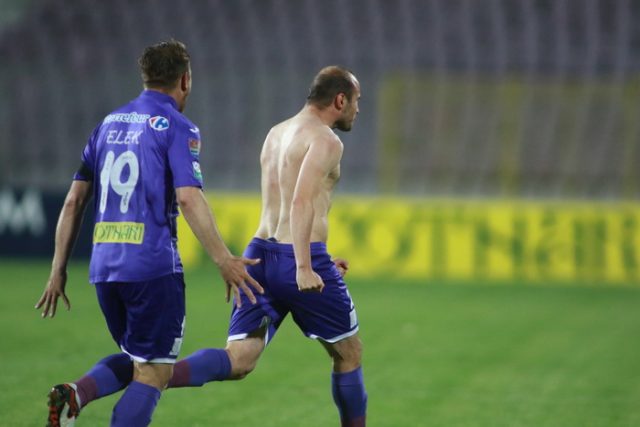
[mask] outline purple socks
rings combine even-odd
[[[133,373],[133,363],[128,355],[124,353],[111,355],[106,357],[100,361],[84,376],[75,382],[82,407],[96,399],[116,392],[124,388],[131,382]]]
[[[128,426],[132,427],[147,426],[151,421],[151,417],[161,395],[160,391],[154,387],[137,382],[132,382],[133,364],[128,355],[121,353],[106,357],[99,362],[84,376],[75,382],[82,407],[96,399],[116,392],[126,387],[127,389],[114,408],[112,418],[112,426]],[[231,372],[231,362],[225,349],[202,349],[175,364],[173,375],[169,383],[168,388],[201,386],[208,382],[228,379]],[[342,427],[364,427],[366,423],[367,396],[364,386],[362,370],[360,367],[350,372],[332,374],[332,394],[339,411]]]
[[[228,378],[231,372],[231,364],[227,352],[223,349],[202,349],[175,364],[173,376],[168,385],[169,388],[202,386],[205,383],[213,381],[222,381]]]
[[[150,424],[153,412],[162,393],[155,387],[134,381],[130,383],[126,390],[114,408],[111,421],[111,427],[144,427]]]
[[[364,427],[366,424],[366,417],[367,395],[365,391],[361,366],[351,372],[343,373],[332,373],[332,394],[340,414],[342,427]]]

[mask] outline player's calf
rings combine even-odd
[[[357,334],[335,343],[322,342],[333,361],[332,386],[332,395],[340,414],[342,427],[364,427],[366,423],[367,394],[365,390],[361,365],[362,353],[362,343]]]
[[[223,349],[201,349],[175,364],[173,376],[170,381],[168,386],[169,388],[186,387],[199,387],[211,381],[223,381],[229,378],[231,370],[231,363],[227,352]]]
[[[362,368],[360,367],[350,372],[332,373],[332,393],[334,401],[339,411],[342,427],[364,427],[366,424],[366,412],[368,396],[365,390],[363,378]]]

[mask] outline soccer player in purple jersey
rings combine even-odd
[[[272,128],[265,140],[261,154],[262,182],[262,211],[260,224],[255,237],[248,246],[244,255],[250,258],[259,258],[263,262],[248,267],[250,274],[264,286],[264,294],[257,296],[258,304],[246,304],[251,296],[242,292],[240,298],[245,304],[235,306],[231,316],[226,354],[218,349],[200,350],[177,363],[169,387],[200,386],[209,381],[242,379],[253,370],[261,354],[289,312],[306,336],[319,340],[333,360],[332,389],[334,400],[339,410],[342,426],[365,426],[367,398],[361,368],[362,345],[358,333],[358,323],[354,305],[343,280],[348,266],[347,261],[330,258],[326,248],[328,215],[332,191],[339,178],[343,144],[332,128],[349,131],[357,115],[360,86],[354,75],[343,67],[331,66],[321,70],[313,81],[306,105],[298,114]]]
[[[263,288],[247,273],[246,266],[258,264],[259,260],[232,256],[221,238],[209,206],[202,192],[202,176],[199,164],[200,136],[198,128],[182,114],[192,86],[189,54],[182,43],[173,40],[148,47],[139,60],[145,90],[133,101],[109,114],[94,130],[82,154],[82,164],[75,176],[58,220],[52,269],[43,294],[36,306],[44,316],[55,316],[58,298],[70,309],[69,300],[65,293],[66,268],[87,202],[95,195],[95,220],[89,282],[95,284],[98,299],[110,332],[122,352],[104,358],[77,382],[55,385],[50,392],[48,426],[73,425],[81,409],[93,400],[127,387],[113,410],[111,426],[148,426],[161,393],[170,379],[183,339],[185,311],[185,289],[182,264],[177,249],[176,224],[178,204],[190,227],[217,266],[226,285],[227,300],[232,292],[240,305],[240,292],[253,304],[257,301],[250,287],[261,293]]]

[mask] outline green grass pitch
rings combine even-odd
[[[368,422],[372,427],[437,426],[639,426],[640,418],[640,288],[469,284],[427,284],[380,277],[373,280],[351,280],[350,288],[358,309],[364,348],[364,373],[369,396]],[[3,332],[0,347],[0,426],[43,426],[46,416],[46,393],[51,385],[78,378],[103,356],[118,351],[106,329],[92,287],[86,283],[87,265],[75,263],[69,269],[68,294],[72,303],[72,312],[60,311],[55,319],[42,320],[34,307],[48,274],[48,262],[29,262],[0,260],[0,318]],[[264,354],[256,370],[244,381],[208,384],[201,388],[169,390],[162,396],[152,426],[206,426],[283,427],[291,426],[322,427],[339,425],[330,392],[330,361],[319,344],[304,337],[289,318]],[[223,302],[223,288],[213,267],[187,271],[187,327],[182,356],[202,347],[224,346],[230,307]],[[118,394],[96,401],[83,410],[78,426],[107,425]]]

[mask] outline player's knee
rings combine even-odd
[[[359,365],[361,363],[363,350],[361,341],[358,338],[358,344],[356,348],[355,348],[352,356],[352,360],[353,362],[358,364]]]
[[[362,344],[359,338],[355,337],[357,338],[348,346],[344,350],[342,356],[342,360],[348,363],[355,365],[359,365],[362,359]]]
[[[333,360],[334,370],[340,372],[345,372],[353,370],[360,366],[362,358],[363,347],[360,339],[358,336],[354,336],[335,344],[334,344],[329,352]]]
[[[250,374],[254,370],[256,366],[256,361],[249,360],[249,359],[241,357],[237,359],[231,359],[231,374],[229,379],[234,380],[240,380],[244,378]]]
[[[158,389],[162,391],[163,390],[167,388],[170,381],[172,377],[172,372],[170,373],[166,373],[162,375],[158,378]]]
[[[256,368],[258,357],[253,352],[247,351],[247,347],[240,347],[236,348],[232,347],[228,347],[226,350],[229,355],[231,366],[231,373],[229,379],[232,380],[241,380],[251,373]]]
[[[255,363],[253,364],[244,364],[232,365],[231,375],[229,379],[232,380],[239,380],[243,379],[251,373],[255,368]]]
[[[165,364],[136,363],[134,365],[134,381],[140,382],[154,387],[161,391],[165,389],[171,378],[173,373],[173,365]]]

